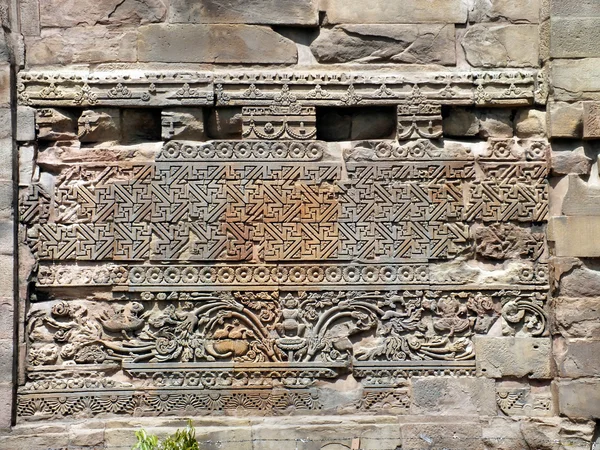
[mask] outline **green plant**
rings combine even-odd
[[[131,450],[201,450],[195,436],[195,430],[190,419],[189,419],[185,430],[177,430],[173,435],[169,436],[161,443],[155,435],[149,435],[143,428],[135,433],[138,441]]]

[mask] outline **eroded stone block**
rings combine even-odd
[[[556,383],[558,393],[559,409],[560,413],[574,419],[579,418],[592,418],[596,419],[600,418],[600,380],[561,380]]]
[[[585,148],[581,146],[574,149],[569,148],[565,149],[559,148],[558,143],[553,146],[553,150],[551,157],[551,165],[552,173],[556,175],[566,175],[570,174],[583,175],[588,175],[594,161],[586,155]]]
[[[167,140],[175,139],[204,140],[206,137],[204,123],[204,116],[202,108],[172,108],[172,109],[162,109],[162,139]]]
[[[198,0],[194,1],[184,0],[171,0],[169,7],[169,23],[197,23],[248,24],[288,25],[318,25],[318,17],[317,0]]]
[[[600,344],[600,340],[582,340],[558,338],[554,341],[553,352],[559,376],[567,378],[597,377],[600,372]],[[600,336],[595,337],[600,339]]]
[[[474,339],[478,375],[493,378],[500,378],[512,376],[521,378],[526,377],[533,379],[547,379],[552,378],[551,365],[551,342],[549,338],[490,337],[479,336]]]
[[[456,63],[455,48],[455,36],[454,25],[354,25],[350,24],[321,29],[318,38],[311,43],[311,49],[317,60],[322,63],[344,63],[348,62],[369,63],[389,63],[432,64],[452,65]]]
[[[476,24],[468,29],[460,43],[465,51],[467,61],[474,67],[537,67],[539,55],[538,44],[538,27],[534,25],[492,25]]]
[[[588,298],[578,298],[560,297],[553,300],[552,313],[554,317],[554,324],[556,331],[566,338],[597,338],[600,334],[600,300],[594,297]]]
[[[322,8],[326,11],[329,22],[334,24],[343,23],[438,23],[464,23],[467,19],[468,8],[467,3],[460,0],[430,0],[426,2],[415,0],[392,2],[385,0],[374,0],[368,3],[360,0],[326,0]]]
[[[36,110],[36,125],[38,133],[38,140],[47,141],[72,140],[77,138],[77,120],[73,112],[65,109],[43,108]]]
[[[570,18],[564,17],[551,17],[551,23],[550,46],[550,56],[554,58],[592,58],[600,56],[600,36],[597,31],[597,27],[598,19],[585,17]]]
[[[232,25],[228,24],[200,25],[182,24],[180,25],[149,25],[140,27],[138,41],[139,61],[146,62],[193,62],[216,63],[283,63],[292,64],[297,62],[297,48],[292,41],[280,35],[267,27],[248,25]]]
[[[63,29],[53,28],[43,29],[40,37],[26,37],[25,42],[27,49],[27,64],[32,65],[43,65],[83,63],[120,62],[133,62],[137,61],[136,32],[128,29],[119,30],[104,26],[95,26],[91,27],[75,27]]]
[[[583,58],[579,59],[555,59],[552,64],[551,75],[554,91],[554,101],[561,101],[600,100],[600,78],[596,76],[600,68],[600,58]]]
[[[454,378],[450,377],[428,378],[417,377],[412,379],[412,400],[411,413],[427,415],[495,415],[496,407],[494,381],[486,378]]]
[[[117,109],[99,108],[92,110],[84,110],[78,120],[78,139],[82,142],[118,141],[121,137],[121,112]]]
[[[36,130],[35,109],[25,106],[19,106],[17,109],[16,140],[26,142],[35,140],[36,136]]]
[[[133,24],[142,24],[161,21],[166,13],[166,6],[162,0],[103,0],[99,1],[87,0],[43,0],[39,4],[42,27],[51,27],[70,28],[85,25],[90,26],[104,24],[118,25]]]
[[[550,235],[555,245],[555,255],[561,257],[600,257],[600,243],[598,239],[598,232],[600,225],[600,216],[561,216],[552,218],[550,223],[551,229]]]
[[[522,138],[540,138],[546,136],[546,113],[547,112],[535,109],[527,109],[523,110],[519,110],[515,118],[515,128],[517,137]]]

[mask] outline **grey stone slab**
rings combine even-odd
[[[575,18],[553,17],[551,23],[550,57],[557,58],[587,58],[600,57],[600,33],[598,33],[598,18],[585,18],[581,17]]]
[[[552,378],[551,363],[551,338],[528,338],[475,336],[474,340],[476,357],[477,374],[484,377],[495,378],[512,377],[538,379],[547,379]]]
[[[296,25],[318,25],[318,12],[316,0],[171,0],[169,6],[169,23],[207,23],[240,24]]]
[[[539,33],[537,25],[497,25],[477,24],[468,28],[461,41],[468,63],[472,66],[489,68],[494,67],[498,68],[505,67],[537,67],[539,63]]]
[[[442,377],[417,377],[412,379],[412,398],[411,413],[427,415],[495,415],[496,409],[494,383],[492,379],[469,377],[462,378]]]
[[[467,21],[468,7],[467,2],[460,0],[406,0],[400,1],[374,0],[367,2],[360,0],[324,0],[321,5],[321,9],[326,11],[328,22],[333,24],[346,23],[462,23]]]
[[[410,25],[392,25],[372,24],[366,25],[350,24],[341,25],[331,28],[321,28],[319,36],[311,45],[311,49],[317,60],[322,63],[344,63],[348,62],[371,63],[384,63],[388,62],[401,63],[454,65],[456,61],[454,24],[442,25],[416,24]]]
[[[600,380],[596,379],[590,380],[571,380],[573,381],[562,380],[557,382],[557,386],[559,402],[559,412],[573,419],[584,418],[591,418],[596,419],[600,418]]]
[[[184,24],[180,25],[148,25],[139,28],[139,37],[138,42],[139,60],[143,62],[189,62],[222,63],[271,63],[292,64],[297,62],[297,48],[292,41],[280,35],[267,27],[248,25],[197,25]]]

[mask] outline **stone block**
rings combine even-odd
[[[45,141],[72,140],[77,138],[77,120],[73,112],[66,109],[43,108],[36,110],[36,125],[38,133],[38,140]]]
[[[491,337],[478,336],[474,337],[476,360],[477,375],[492,378],[515,377],[521,378],[542,379],[552,378],[551,363],[551,343],[550,338]]]
[[[469,11],[469,22],[474,23],[493,21],[493,22],[505,20],[511,22],[515,22],[522,23],[526,22],[531,23],[538,23],[540,20],[540,8],[542,0],[515,1],[513,0],[475,0]]]
[[[204,126],[204,119],[203,110],[199,108],[173,108],[162,110],[162,140],[176,139],[199,140],[205,140],[206,136]]]
[[[600,77],[596,76],[600,69],[600,58],[584,58],[580,59],[570,60],[562,59],[554,60],[551,67],[551,77],[554,89],[554,100],[559,101],[600,100]]]
[[[443,120],[443,128],[445,136],[455,137],[474,136],[478,135],[480,128],[480,122],[475,111],[462,108],[452,108],[449,112],[448,116]]]
[[[560,377],[569,378],[596,377],[600,375],[600,340],[576,340],[571,339],[557,338],[554,342],[553,351],[557,369]],[[600,335],[595,338],[600,339]]]
[[[0,179],[8,180],[12,179],[13,175],[13,152],[14,154],[13,140],[9,137],[0,139],[0,161],[3,161],[0,165]]]
[[[551,17],[551,24],[550,56],[554,58],[591,58],[600,56],[600,33],[598,33],[598,18],[579,18]]]
[[[577,297],[597,297],[600,290],[600,271],[591,269],[582,264],[578,267],[575,267],[567,273],[562,275],[560,282],[560,296]]]
[[[554,241],[555,251],[555,255],[561,257],[600,257],[600,241],[598,238],[598,230],[600,230],[600,216],[560,216],[551,218],[551,228],[550,239]]]
[[[10,221],[0,221],[0,255],[14,255],[14,222]]]
[[[20,14],[20,32],[25,36],[40,36],[40,9],[39,0],[22,0],[19,2]],[[42,2],[42,5],[46,4],[48,2]]]
[[[597,339],[600,335],[600,298],[595,297],[589,298],[578,298],[558,297],[553,300],[552,310],[554,332],[560,333],[563,337],[572,338],[593,338]]]
[[[53,27],[68,28],[82,26],[105,25],[143,24],[161,21],[166,15],[167,9],[163,0],[102,0],[98,1],[90,0],[44,0],[39,3],[41,26],[49,28]]]
[[[558,138],[581,138],[583,134],[583,107],[582,103],[549,102],[548,106],[547,121],[549,137]]]
[[[508,416],[549,417],[555,414],[554,402],[550,383],[531,383],[527,381],[506,380],[496,382],[497,404],[501,412]]]
[[[19,146],[18,151],[19,175],[19,186],[29,186],[33,180],[33,176],[35,168],[35,147],[32,145],[28,145],[26,146]]]
[[[0,139],[9,138],[12,140],[13,136],[12,123],[13,125],[12,117],[12,113],[11,109],[7,108],[0,108]]]
[[[518,111],[515,118],[515,131],[518,138],[542,138],[546,136],[546,112],[534,109],[524,109]]]
[[[511,110],[477,110],[476,113],[479,119],[479,135],[483,138],[509,138],[513,137],[514,129]]]
[[[600,102],[583,102],[583,135],[584,139],[600,139]]]
[[[456,65],[455,36],[454,25],[431,25],[427,24],[397,25],[370,24],[366,25],[350,24],[341,25],[331,28],[322,28],[318,37],[312,43],[310,47],[318,62],[323,63],[344,63],[348,62],[371,63],[398,63]]]
[[[81,142],[95,142],[118,141],[121,137],[121,111],[116,108],[95,108],[97,109],[83,111],[78,120],[78,137]]]
[[[8,180],[0,180],[0,220],[12,220],[14,212],[13,211],[13,207],[14,191],[13,182]]]
[[[357,23],[361,24],[372,23],[466,23],[468,10],[467,2],[460,0],[405,0],[401,1],[375,0],[368,2],[361,0],[325,0],[321,5],[320,9],[326,12],[328,22],[332,24],[349,23]]]
[[[600,17],[600,3],[596,0],[550,0],[550,9],[551,15],[557,17],[561,16],[570,17],[583,17],[587,18],[592,17]]]
[[[473,377],[467,378],[435,377],[427,378],[416,377],[412,379],[412,398],[411,413],[427,415],[496,415],[496,407],[494,381],[490,379]]]
[[[290,25],[318,25],[319,21],[316,0],[197,0],[193,1],[185,0],[171,0],[169,7],[169,23],[206,23],[239,24]]]
[[[600,187],[596,183],[583,181],[578,175],[569,175],[568,180],[568,188],[563,205],[563,214],[569,216],[600,216]]]
[[[11,68],[9,63],[0,63],[0,107],[11,107],[11,89],[12,83]]]
[[[7,429],[12,425],[13,401],[13,396],[14,392],[12,383],[8,382],[0,382],[0,430]],[[23,446],[4,447],[5,450],[23,448],[32,448],[29,443]],[[3,444],[1,442],[6,438],[2,438],[0,441],[0,450],[3,450]]]
[[[206,25],[193,25],[189,24],[175,25],[160,25],[156,24],[139,27],[138,49],[140,62],[176,62],[221,63],[270,63],[293,64],[297,62],[297,48],[293,42],[277,33],[270,28],[251,25],[232,25],[228,24]]]
[[[482,437],[482,424],[476,421],[471,422],[463,419],[454,423],[433,422],[429,423],[413,423],[401,425],[402,439],[402,448],[413,450],[446,449],[481,449],[480,445]]]
[[[136,51],[136,31],[125,29],[121,30],[103,26],[95,26],[93,27],[78,27],[62,29],[53,28],[49,29],[43,29],[40,37],[25,37],[25,43],[27,50],[27,64],[31,66],[60,64],[118,62],[135,62],[137,58]]]
[[[15,360],[13,340],[11,335],[11,339],[0,339],[0,383],[12,383],[13,381],[14,362]]]
[[[17,106],[16,127],[16,141],[34,141],[36,137],[35,120],[35,109],[25,106]]]
[[[128,109],[122,110],[122,123],[127,124],[122,130],[123,136],[124,143],[133,143],[159,141],[161,137],[161,116],[159,110],[149,109]]]
[[[558,144],[554,144],[551,156],[551,166],[552,174],[557,175],[565,175],[570,174],[585,175],[589,174],[592,166],[593,160],[586,155],[584,147],[581,146],[574,149],[561,149],[557,151],[554,150],[560,148]]]
[[[401,435],[396,417],[390,416],[375,417],[371,416],[335,417],[299,417],[289,417],[258,419],[252,424],[252,437],[255,447],[264,450],[295,450],[301,448],[313,450],[325,449],[350,448],[354,438],[360,438],[360,448],[364,450],[375,450],[396,448],[402,444]]]
[[[0,297],[0,340],[4,340],[9,341],[14,338],[14,298],[10,297]]]
[[[600,419],[600,379],[593,380],[571,380],[573,381],[562,380],[557,382],[559,412],[567,416],[572,419],[583,418],[587,418]]]
[[[477,24],[468,28],[461,41],[467,61],[473,67],[493,68],[516,67],[537,67],[539,63],[539,31],[537,25],[499,25]]]

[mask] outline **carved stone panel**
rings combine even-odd
[[[35,259],[25,323],[27,346],[17,412],[22,419],[102,414],[211,414],[243,411],[264,414],[322,411],[340,408],[371,413],[386,410],[407,414],[411,403],[412,376],[475,376],[475,335],[547,336],[548,268],[543,230],[548,214],[548,145],[544,139],[494,139],[460,143],[443,140],[442,105],[519,105],[533,102],[536,75],[524,72],[377,76],[369,74],[178,73],[49,75],[20,73],[20,102],[38,108],[40,143],[34,182],[21,193],[19,209],[23,237]],[[344,146],[317,140],[316,107],[395,105],[399,123],[395,140],[354,141]],[[202,106],[242,106],[242,140],[205,140]],[[163,141],[121,142],[122,136],[131,136],[127,121],[116,120],[126,109],[140,105],[156,108],[157,130],[145,130],[137,136],[162,136]],[[328,387],[349,374],[361,387],[349,403],[332,407]],[[498,390],[498,405],[512,414],[516,405],[538,403],[531,395]]]

